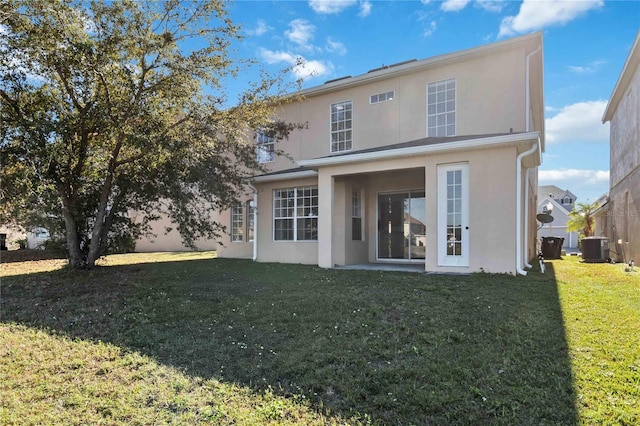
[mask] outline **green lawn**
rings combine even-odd
[[[503,275],[441,276],[390,272],[326,270],[308,266],[254,263],[250,261],[218,259],[211,253],[110,256],[91,272],[77,272],[63,268],[60,260],[1,264],[0,354],[0,424],[368,424],[638,424],[640,416],[640,272],[625,272],[623,265],[581,264],[574,257],[551,262],[545,276],[533,271],[526,278]]]

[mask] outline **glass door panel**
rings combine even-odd
[[[410,195],[410,207],[409,242],[409,259],[425,259],[426,241],[426,226],[424,223],[425,217],[425,191],[417,192],[412,191]]]
[[[379,213],[378,224],[378,258],[383,259],[405,259],[405,242],[404,221],[403,217],[405,200],[408,198],[408,194],[381,194],[378,198],[378,209]]]
[[[425,211],[425,195],[424,191],[398,193],[378,195],[378,259],[425,259],[426,227],[424,223]]]

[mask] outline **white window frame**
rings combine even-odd
[[[330,133],[330,153],[346,152],[351,151],[353,147],[353,100],[346,100],[330,104],[330,121],[329,125]],[[345,117],[340,119],[339,113],[340,109],[346,109],[347,104],[349,107],[349,118],[346,117],[347,113],[344,113]],[[344,144],[344,148],[340,149],[340,144]],[[345,137],[341,142],[340,139],[341,136]],[[334,143],[338,145],[334,150]],[[347,127],[347,123],[350,123],[349,127]],[[336,142],[334,142],[334,137],[335,135]],[[335,108],[337,112],[333,112]],[[334,123],[334,117],[336,118]]]
[[[244,242],[244,220],[243,222],[244,209],[242,204],[236,204],[231,209],[231,242]]]
[[[247,230],[246,237],[248,242],[254,242],[255,222],[255,207],[252,206],[253,201],[248,201],[244,204],[246,204],[247,219],[246,218]]]
[[[455,77],[448,79],[427,83],[427,137],[436,137],[455,136],[457,133],[457,81]],[[443,128],[445,132],[439,133],[438,128]]]
[[[370,104],[374,104],[384,102],[391,101],[395,99],[395,91],[389,91],[387,92],[375,94],[370,96],[369,101],[370,99]]]
[[[275,146],[276,138],[267,135],[261,127],[256,132],[256,149],[257,161],[261,164],[273,162],[275,161]]]
[[[455,164],[439,165],[437,174],[438,200],[438,266],[448,266],[469,267],[469,167],[468,163],[459,163]],[[448,254],[448,247],[450,243],[448,229],[448,216],[452,210],[460,213],[460,220],[461,248],[460,254]],[[461,171],[460,193],[458,197],[455,193],[451,194],[447,180],[448,172],[455,172],[456,171]],[[459,207],[455,207],[455,201],[460,201]]]
[[[363,215],[363,210],[362,208],[363,204],[362,189],[353,189],[352,192],[352,241],[364,241],[363,222],[364,224]],[[356,229],[356,222],[360,223],[359,224],[359,232],[360,238],[354,238],[354,229]]]
[[[273,232],[272,237],[273,241],[296,242],[317,242],[318,238],[318,212],[319,208],[318,197],[318,186],[305,186],[301,187],[273,189]],[[276,223],[281,220],[292,220],[292,239],[276,238]],[[310,221],[312,238],[299,238],[298,231],[299,231],[300,221]],[[278,197],[278,195],[287,192],[287,198]],[[291,190],[292,196],[288,196]],[[313,225],[315,219],[315,228]]]

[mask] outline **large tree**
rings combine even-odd
[[[252,64],[231,58],[232,43],[242,37],[237,27],[230,21],[225,1],[167,1],[0,0],[0,177],[2,181],[0,205],[1,221],[46,226],[54,231],[57,223],[65,237],[70,265],[77,268],[91,267],[113,242],[122,236],[135,237],[148,230],[148,221],[166,214],[172,219],[186,244],[192,246],[199,237],[218,238],[225,227],[211,219],[214,211],[229,207],[240,193],[247,178],[259,170],[253,145],[247,141],[248,129],[263,127],[283,138],[295,126],[273,121],[273,106],[284,99],[283,73],[273,77],[263,74],[228,109],[224,83]],[[128,214],[135,211],[139,220],[133,222]]]

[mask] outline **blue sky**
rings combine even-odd
[[[304,58],[306,65],[295,69],[290,78],[305,77],[304,87],[311,87],[337,77],[362,74],[373,68],[410,59],[420,59],[477,46],[539,30],[544,33],[546,148],[539,176],[541,184],[553,184],[572,191],[583,202],[595,200],[608,190],[609,152],[609,126],[601,123],[603,112],[640,27],[640,1],[573,0],[569,1],[546,0],[504,1],[475,0],[421,1],[383,1],[361,0],[331,1],[236,1],[228,5],[233,22],[241,26],[246,39],[234,46],[239,57],[257,59],[265,69],[273,72],[294,64],[297,58]],[[229,94],[239,93],[249,79],[258,75],[246,72],[241,79],[229,83]]]

